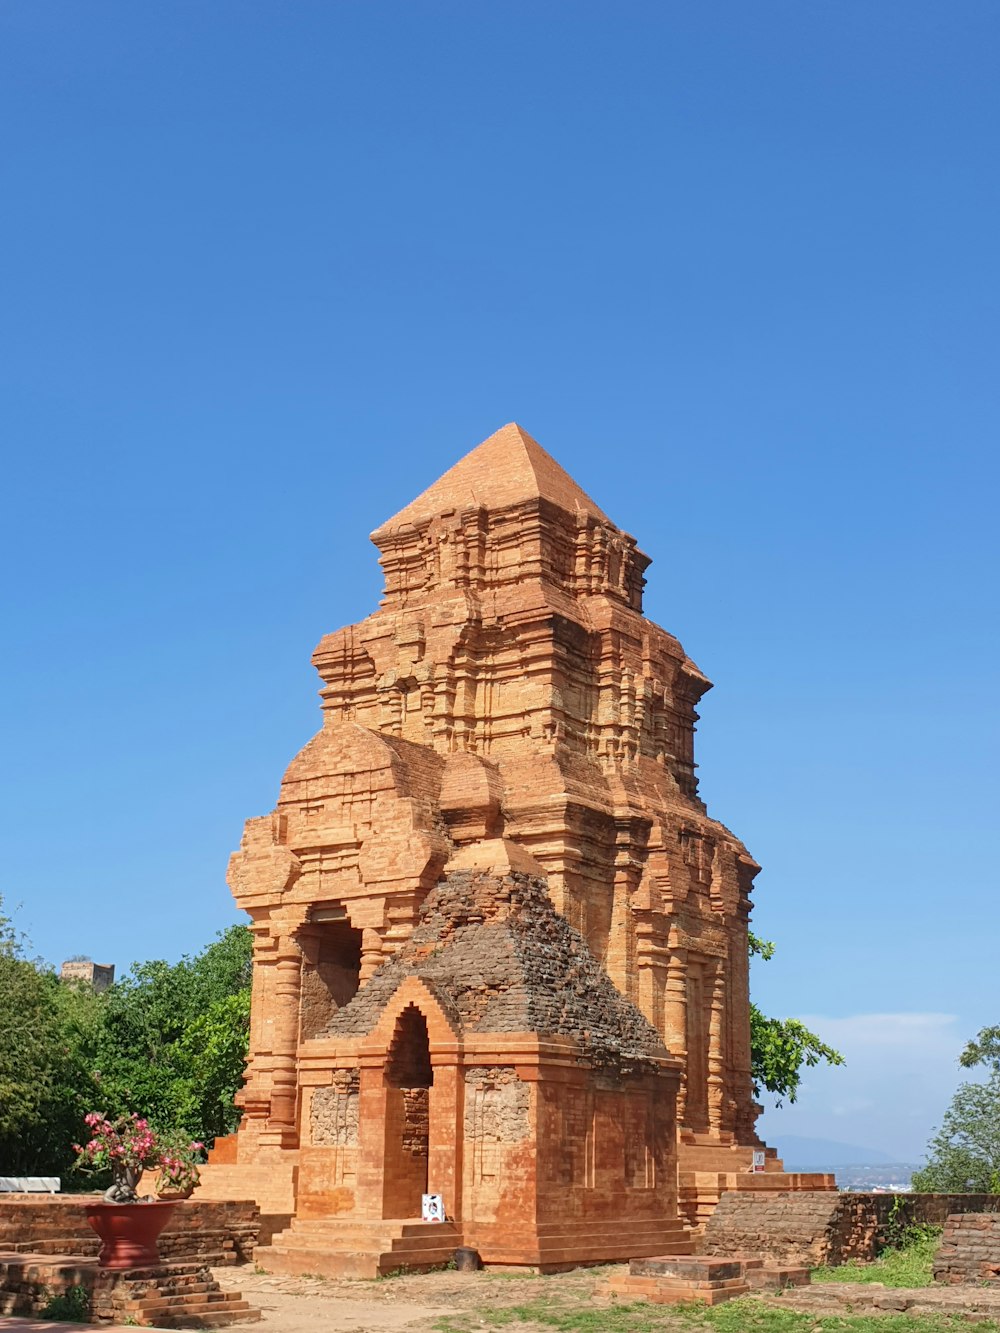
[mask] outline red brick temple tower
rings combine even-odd
[[[295,1218],[261,1262],[291,1271],[372,1272],[406,1262],[431,1242],[415,1223],[421,1193],[441,1193],[451,1224],[435,1234],[437,1247],[473,1244],[488,1262],[558,1265],[659,1253],[686,1245],[682,1224],[701,1225],[725,1188],[833,1188],[833,1178],[788,1176],[768,1149],[764,1174],[751,1175],[757,1110],[751,1089],[747,930],[755,860],[699,799],[693,752],[697,702],[711,685],[673,637],[641,614],[647,558],[521,427],[506,425],[372,535],[385,573],[385,596],[373,616],[323,638],[312,657],[323,682],[324,726],[288,767],[274,813],[248,822],[228,876],[236,901],[253,919],[255,954],[250,1050],[239,1133],[216,1147],[203,1187],[208,1196],[257,1197],[264,1211]]]

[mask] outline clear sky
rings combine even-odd
[[[50,961],[81,951],[114,963],[196,951],[236,917],[223,877],[245,817],[271,809],[284,766],[320,723],[310,652],[320,636],[373,610],[381,581],[367,534],[503,422],[520,421],[653,557],[646,604],[714,681],[698,736],[703,795],[761,861],[755,924],[779,952],[754,974],[754,995],[768,1012],[804,1016],[851,1058],[847,1069],[809,1078],[799,1106],[767,1117],[769,1133],[821,1134],[912,1156],[925,1142],[960,1077],[954,1059],[966,1036],[997,1020],[997,723],[998,163],[1000,10],[994,0],[669,3],[436,2],[4,0],[0,8],[0,412],[3,603],[0,708],[4,899]]]

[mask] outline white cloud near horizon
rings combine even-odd
[[[959,1029],[958,1016],[937,1011],[858,1014],[844,1016],[802,1015],[804,1024],[845,1056],[844,1067],[819,1066],[804,1071],[797,1102],[772,1110],[768,1101],[759,1127],[765,1138],[786,1134],[831,1139],[885,1151],[900,1161],[921,1161],[928,1142],[960,1081],[970,1076],[958,1066],[958,1057],[968,1036]]]

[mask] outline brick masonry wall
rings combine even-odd
[[[949,1284],[968,1283],[1000,1285],[1000,1214],[995,1212],[954,1214],[947,1218],[941,1244],[934,1259],[933,1274],[935,1281]]]
[[[249,1201],[227,1202],[199,1201],[195,1198],[178,1203],[158,1243],[163,1261],[200,1260],[215,1267],[252,1261],[260,1230],[260,1213],[256,1204]],[[83,1207],[100,1196],[20,1196],[0,1197],[0,1250],[28,1253],[69,1254],[89,1257],[97,1255],[99,1243],[86,1218]]]
[[[797,1192],[738,1192],[725,1193],[707,1225],[700,1249],[705,1255],[760,1254],[784,1264],[816,1266],[841,1264],[851,1259],[872,1260],[893,1237],[912,1224],[944,1225],[950,1214],[1000,1214],[1000,1195],[971,1194],[964,1195]]]

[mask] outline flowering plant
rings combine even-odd
[[[157,1182],[158,1193],[184,1193],[193,1189],[200,1180],[199,1163],[205,1146],[199,1141],[189,1139],[186,1135],[176,1133],[160,1136],[159,1176]]]
[[[116,1183],[125,1183],[132,1179],[132,1189],[145,1168],[159,1164],[160,1148],[157,1135],[146,1120],[133,1113],[110,1120],[101,1112],[91,1112],[84,1119],[92,1137],[85,1145],[73,1144],[78,1155],[75,1164],[82,1169],[91,1171],[110,1170]]]
[[[106,1202],[136,1202],[136,1189],[144,1170],[159,1169],[157,1187],[160,1191],[183,1192],[190,1190],[199,1181],[198,1160],[204,1145],[177,1133],[157,1133],[146,1120],[133,1113],[120,1116],[113,1120],[99,1112],[90,1112],[84,1119],[91,1136],[87,1143],[73,1145],[77,1153],[76,1166],[90,1172],[110,1170],[114,1182],[104,1195]]]

